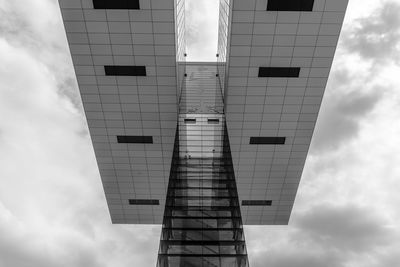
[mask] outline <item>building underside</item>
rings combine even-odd
[[[112,222],[119,224],[163,224],[157,266],[249,266],[242,225],[283,225],[288,224],[335,52],[348,0],[220,0],[218,44],[216,62],[186,62],[185,19],[185,0],[59,0],[66,33],[103,186]]]

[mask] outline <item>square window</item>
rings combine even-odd
[[[152,144],[153,142],[153,137],[151,136],[117,136],[117,139],[118,143],[145,143]]]
[[[139,0],[111,0],[113,1],[107,0],[93,0],[93,3],[94,9],[140,9],[140,7]]]
[[[267,11],[312,11],[314,3],[314,0],[268,0],[267,9]]]
[[[287,137],[250,137],[250,143],[248,144],[252,144],[271,145],[281,145],[285,144],[286,138]]]
[[[300,69],[299,67],[260,67],[259,70],[258,77],[299,77]]]
[[[106,76],[146,76],[146,67],[144,66],[113,66],[107,65],[109,66],[104,66]]]

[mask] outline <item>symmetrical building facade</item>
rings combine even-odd
[[[339,36],[348,0],[220,0],[219,36],[216,63],[185,62],[185,23],[184,0],[59,0],[70,49],[108,205],[113,223],[163,224],[158,262],[159,266],[248,266],[242,225],[260,225],[287,224],[292,209]]]

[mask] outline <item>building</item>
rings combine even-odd
[[[220,0],[219,40],[216,63],[185,62],[185,27],[184,0],[59,0],[75,70],[110,213],[113,223],[163,224],[158,265],[163,266],[248,266],[242,225],[260,225],[287,224],[289,220],[339,36],[348,0]],[[228,212],[219,206],[229,207]]]

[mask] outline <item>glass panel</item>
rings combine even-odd
[[[186,64],[188,74],[181,91],[179,120],[169,184],[160,244],[158,267],[181,266],[208,266],[217,267],[228,266],[247,267],[248,263],[237,192],[223,110],[223,100],[216,74],[216,65],[208,66],[203,64],[197,66]],[[219,123],[210,125],[210,120]]]

